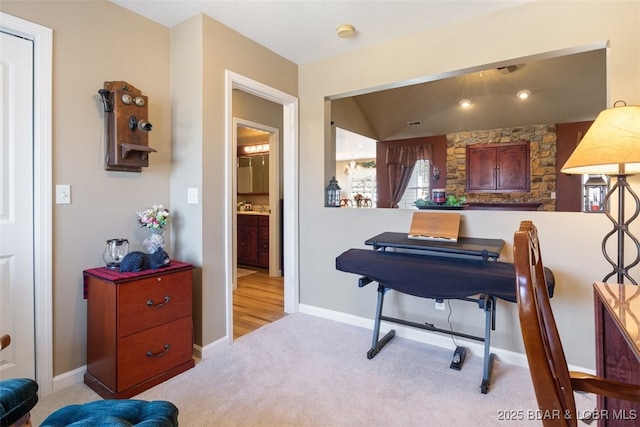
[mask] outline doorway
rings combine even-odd
[[[283,118],[282,137],[283,206],[282,211],[283,222],[282,255],[284,274],[284,312],[293,313],[298,311],[299,292],[298,251],[298,214],[296,208],[298,204],[298,137],[298,98],[228,70],[225,72],[226,84],[225,111],[226,115],[225,128],[228,143],[226,147],[225,174],[227,178],[226,219],[228,226],[225,233],[226,249],[226,265],[225,270],[226,286],[227,340],[230,345],[233,341],[233,293],[235,269],[235,256],[233,240],[234,236],[235,218],[237,210],[236,201],[237,187],[236,164],[237,146],[233,136],[233,90],[237,89],[281,105]]]
[[[234,117],[234,138],[237,148],[236,165],[237,213],[236,218],[235,271],[233,293],[233,335],[236,339],[284,316],[284,284],[280,267],[281,225],[279,220],[281,211],[280,196],[280,133],[278,128]],[[281,126],[282,118],[282,106],[244,94],[236,90],[234,94],[235,109],[240,110],[249,117],[271,118],[274,126]]]
[[[52,279],[52,202],[51,198],[52,178],[52,110],[52,30],[48,28],[0,12],[0,31],[5,34],[19,37],[32,42],[33,66],[31,108],[33,119],[32,151],[33,177],[32,185],[28,192],[33,203],[33,249],[32,253],[33,271],[32,281],[33,291],[32,303],[34,310],[35,345],[38,349],[38,356],[35,360],[35,378],[39,385],[39,390],[43,396],[51,393],[53,388]],[[5,49],[0,49],[4,57]]]
[[[236,263],[268,270],[269,276],[277,277],[282,275],[281,249],[282,243],[281,205],[280,132],[278,128],[239,118],[234,118],[234,141],[237,148],[236,165],[236,197],[237,215],[250,215],[250,217],[236,217],[236,223],[240,219],[261,223],[258,231],[247,226],[254,241],[248,248],[245,239],[239,239],[236,232]],[[239,253],[239,249],[246,249],[249,253]],[[278,114],[281,115],[281,106],[278,106]],[[266,220],[267,227],[263,227]]]

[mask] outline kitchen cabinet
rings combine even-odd
[[[269,215],[237,214],[237,262],[238,264],[264,268],[269,268]]]
[[[468,146],[466,151],[467,173],[467,192],[497,192],[528,191],[530,180],[530,165],[529,144],[525,141],[515,143],[493,144],[480,144]]]
[[[84,382],[103,398],[129,398],[195,366],[192,356],[193,348],[192,302],[192,265],[172,260],[169,267],[124,273],[104,268],[96,268],[84,271],[85,295],[87,299],[87,370],[84,376]]]

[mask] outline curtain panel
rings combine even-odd
[[[390,193],[389,206],[392,208],[399,208],[398,204],[402,197],[406,189],[414,169],[415,165],[418,160],[432,160],[432,149],[430,144],[392,147],[387,148],[386,163],[389,173],[389,185]]]

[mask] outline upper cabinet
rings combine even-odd
[[[530,175],[529,144],[523,141],[515,143],[493,144],[480,144],[468,146],[466,155],[467,165],[467,192],[494,192],[529,191]]]

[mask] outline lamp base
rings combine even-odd
[[[602,242],[602,251],[605,258],[613,267],[613,271],[606,275],[603,280],[605,282],[610,278],[615,275],[618,283],[623,284],[625,278],[632,284],[637,285],[637,282],[629,275],[628,270],[640,263],[640,243],[637,238],[630,233],[629,229],[629,225],[640,213],[640,200],[627,181],[627,175],[615,175],[617,179],[614,185],[607,193],[604,200],[605,212],[606,216],[610,219],[613,224],[613,228],[610,232],[606,234]],[[636,251],[635,259],[625,265],[625,236],[634,243]],[[615,235],[617,238],[617,258],[615,262],[607,253],[607,241]],[[625,193],[627,193],[635,200],[635,209],[633,213],[629,218],[625,220]],[[611,215],[609,204],[609,200],[616,191],[618,192],[618,206],[617,219]]]

